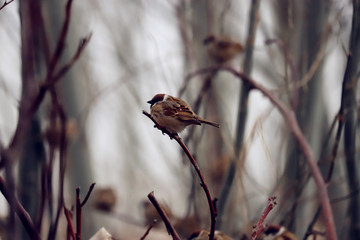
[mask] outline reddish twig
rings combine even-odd
[[[0,8],[0,10],[1,10],[9,4],[15,0],[11,0],[7,2],[6,3],[6,0]]]
[[[264,221],[269,213],[274,207],[277,204],[275,200],[276,200],[276,197],[269,197],[267,205],[260,218],[256,225],[255,225],[251,236],[251,240],[256,240],[264,230]]]
[[[81,240],[81,236],[82,214],[82,208],[86,203],[90,196],[92,191],[93,191],[95,184],[96,183],[92,183],[91,186],[90,186],[85,198],[83,201],[81,201],[80,196],[80,189],[78,186],[76,189],[76,240]]]
[[[156,199],[153,192],[148,193],[148,197],[149,199],[156,209],[163,221],[170,236],[171,235],[173,238],[173,240],[181,240],[181,239],[173,226],[170,222],[170,221],[166,213],[162,208]]]
[[[67,220],[68,225],[68,229],[71,236],[73,240],[76,240],[74,226],[73,228],[73,223],[71,215],[69,210],[64,206],[64,213]]]
[[[0,191],[8,202],[9,204],[18,216],[30,238],[30,239],[35,240],[41,240],[40,236],[28,213],[27,212],[23,207],[12,191],[9,191],[9,190],[6,186],[5,182],[1,176],[0,177]]]
[[[150,118],[155,124],[155,127],[159,129],[164,133],[168,134],[171,139],[175,139],[179,144],[188,157],[195,169],[200,179],[201,185],[204,190],[208,203],[210,211],[211,221],[211,226],[209,238],[211,240],[214,238],[215,227],[216,221],[216,213],[214,205],[214,203],[212,200],[209,189],[208,188],[204,178],[198,165],[186,146],[178,135],[178,134],[171,133],[169,132],[161,126],[152,118],[150,114],[143,110],[143,114]]]
[[[283,117],[304,154],[314,179],[322,208],[323,209],[325,225],[327,230],[327,235],[328,239],[333,240],[337,239],[336,230],[334,224],[334,219],[326,186],[323,177],[317,164],[316,158],[309,144],[301,130],[298,123],[296,118],[294,112],[285,105],[272,93],[263,86],[255,81],[251,78],[244,74],[235,70],[230,67],[218,65],[200,69],[193,73],[188,76],[194,77],[198,75],[221,70],[226,71],[232,74],[243,81],[248,83],[250,87],[259,90],[263,95],[269,99],[272,104],[276,107]]]
[[[150,231],[154,226],[157,222],[157,221],[155,218],[152,224],[150,224],[150,225],[147,229],[143,236],[139,239],[141,240],[145,240],[145,239],[149,233]]]

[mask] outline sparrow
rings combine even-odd
[[[214,36],[216,35],[210,35],[203,40],[203,44],[207,46],[208,54],[218,63],[224,63],[234,58],[235,57],[244,50],[244,48],[242,44],[232,39],[231,37],[224,35]]]
[[[151,112],[151,116],[159,125],[163,127],[168,131],[172,133],[178,133],[184,130],[185,127],[192,124],[196,125],[207,124],[219,128],[219,124],[202,118],[195,114],[189,105],[184,101],[178,98],[173,97],[167,94],[157,94],[151,99],[147,103],[151,104],[150,108]]]

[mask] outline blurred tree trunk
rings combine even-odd
[[[278,5],[280,14],[278,14],[279,18],[279,24],[284,26],[284,31],[279,33],[294,59],[299,78],[294,80],[299,84],[301,79],[308,73],[325,47],[327,42],[324,37],[328,12],[329,3],[326,1],[294,1],[285,3],[282,1]],[[301,203],[297,200],[306,193],[310,194],[314,192],[314,188],[313,184],[309,185],[308,178],[309,171],[302,153],[295,141],[291,139],[288,146],[288,155],[283,182],[286,196],[281,197],[288,203],[291,203],[288,210],[283,219],[283,224],[299,236],[302,236],[306,230],[309,215],[314,211],[312,206],[308,203]],[[320,155],[323,140],[326,130],[326,126],[325,109],[322,96],[322,61],[320,61],[313,76],[307,84],[289,93],[291,100],[290,104],[295,108],[296,116],[301,128],[311,145],[316,156]],[[290,11],[293,15],[289,15]],[[289,26],[290,22],[293,26]],[[288,189],[292,189],[289,193]]]
[[[69,181],[65,181],[69,186],[65,189],[71,197],[71,199],[75,199],[75,191],[76,187],[80,187],[81,191],[81,198],[84,198],[92,182],[94,182],[87,145],[85,133],[80,133],[78,138],[74,141],[69,143],[69,147],[67,157],[67,164],[66,171]],[[73,66],[77,71],[70,70],[62,79],[60,85],[60,94],[68,119],[74,119],[79,116],[81,111],[86,108],[86,103],[89,101],[84,83],[84,77],[86,77],[85,69],[81,69],[81,60]],[[44,12],[44,16],[47,16],[46,25],[48,30],[50,45],[55,47],[61,30],[64,19],[64,13],[66,1],[54,1],[49,2],[44,2],[43,8]],[[73,4],[69,30],[66,41],[66,46],[73,46],[77,47],[80,39],[90,33],[82,31],[78,31],[77,26],[81,25],[81,21],[84,16],[75,12],[75,4]],[[91,215],[87,211],[83,211],[82,232],[82,237],[85,239],[89,238],[94,232]],[[76,50],[68,47],[64,49],[63,57],[60,62],[65,63],[71,58]],[[85,126],[78,126],[79,129],[85,129]],[[71,204],[66,202],[64,204]]]
[[[38,118],[35,116],[31,123],[31,128],[30,133],[27,137],[26,140],[23,154],[19,163],[19,185],[18,189],[20,202],[30,215],[31,219],[35,220],[37,217],[39,206],[41,200],[40,187],[40,178],[42,167],[45,163],[45,151],[41,135],[40,123]],[[21,239],[28,239],[28,235],[26,231],[22,228],[21,235]]]
[[[348,60],[344,76],[342,92],[342,100],[340,114],[343,118],[344,124],[344,140],[345,160],[348,180],[349,192],[352,192],[359,189],[359,174],[360,169],[356,157],[356,132],[357,128],[356,124],[357,114],[357,104],[356,100],[357,84],[359,78],[360,62],[360,48],[359,44],[360,40],[360,0],[353,0],[353,12],[352,27],[350,39]],[[348,210],[349,223],[349,234],[347,239],[358,239],[360,235],[360,194],[356,194],[350,198],[350,202]]]
[[[45,164],[45,151],[41,131],[40,117],[33,115],[31,119],[27,120],[23,119],[19,119],[19,121],[30,121],[29,131],[24,132],[24,150],[22,151],[18,167],[18,191],[19,199],[23,206],[27,211],[32,219],[35,220],[37,216],[41,198],[39,197],[40,191],[40,176],[42,165]],[[44,76],[45,70],[45,61],[41,38],[42,25],[38,22],[40,15],[40,1],[36,1],[29,3],[21,1],[20,4],[21,31],[22,41],[22,71],[23,89],[29,88],[34,81]],[[28,235],[22,225],[18,224],[20,230],[17,234],[21,235],[21,239],[29,239]],[[36,93],[35,89],[30,87],[32,94]],[[22,116],[26,118],[30,116]],[[29,101],[31,97],[26,100]],[[32,29],[30,32],[28,29]]]
[[[244,182],[242,171],[245,165],[246,153],[243,158],[239,155],[241,151],[246,151],[244,142],[245,130],[247,126],[249,96],[251,89],[249,85],[245,82],[241,82],[238,97],[233,100],[238,102],[238,109],[236,114],[235,138],[235,142],[233,147],[234,151],[229,168],[225,175],[225,177],[218,203],[218,214],[219,218],[217,223],[217,227],[228,233],[236,231],[242,225],[248,224],[248,217],[249,205],[246,199],[245,194],[246,189],[243,183]],[[255,39],[256,39],[257,28],[260,18],[259,10],[261,1],[259,0],[252,0],[249,5],[249,9],[246,16],[248,19],[248,23],[246,35],[246,39],[244,57],[241,67],[241,72],[242,72],[250,77],[252,72]],[[227,32],[234,32],[234,30],[228,28],[224,21],[222,28]],[[237,173],[241,184],[235,185],[234,182]],[[236,25],[232,28],[239,30],[239,25]],[[241,199],[235,198],[233,196],[241,196]],[[227,117],[224,113],[221,116],[225,115],[224,119]],[[217,94],[220,95],[220,89]],[[229,6],[227,10],[231,10]],[[235,85],[231,81],[230,84]],[[230,135],[228,139],[232,139]],[[241,220],[238,219],[240,215]],[[219,74],[222,78],[224,77]]]
[[[325,1],[312,1],[296,2],[294,1],[292,6],[294,15],[294,29],[295,33],[288,35],[294,37],[289,39],[289,46],[299,69],[298,70],[299,81],[309,72],[317,57],[324,51],[327,41],[324,37],[328,14],[327,10],[329,2]],[[325,117],[322,86],[322,60],[307,85],[299,87],[297,94],[294,91],[292,96],[293,102],[291,103],[295,108],[296,116],[299,122],[301,128],[311,145],[315,155],[319,157],[325,132],[327,119]],[[311,194],[314,190],[313,184],[308,185],[308,168],[305,161],[304,156],[292,138],[289,145],[287,165],[285,171],[286,185],[285,189],[293,189],[288,195],[284,196],[292,202],[291,208],[285,218],[283,224],[300,236],[304,236],[307,226],[303,223],[310,220],[307,218],[314,210],[315,205],[311,206],[308,202],[302,204],[297,201],[306,193]]]
[[[188,28],[190,30],[192,38],[190,44],[194,50],[194,65],[197,67],[206,65],[207,59],[206,50],[202,44],[203,39],[209,34],[209,6],[212,1],[199,0],[201,1],[191,1],[188,6],[189,10],[191,10],[191,15]],[[189,169],[192,173],[191,190],[189,201],[189,211],[193,206],[193,214],[198,218],[199,222],[206,223],[206,228],[211,225],[207,222],[208,216],[208,206],[207,204],[201,188],[198,183],[198,178],[196,174],[194,174],[193,169]],[[209,93],[207,88],[206,92],[200,93],[206,77],[200,76],[201,80],[192,82],[192,86],[185,94],[184,99],[189,99],[188,102],[192,106],[194,111],[200,114],[200,107],[204,101],[205,96]],[[198,138],[194,138],[197,135],[193,134],[196,128],[192,127],[188,134],[191,135],[192,151],[197,153],[197,161],[198,161],[205,178],[208,179],[204,166],[202,160],[208,156],[208,153],[201,152]],[[204,146],[210,143],[207,141],[203,141]],[[192,105],[196,101],[198,102],[197,106]],[[185,72],[188,72],[192,69],[185,69]],[[210,194],[214,193],[210,188]],[[190,99],[196,99],[193,101]]]

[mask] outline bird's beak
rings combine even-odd
[[[150,100],[148,101],[147,102],[147,103],[152,104],[152,101]]]

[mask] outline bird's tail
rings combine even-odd
[[[221,127],[220,126],[219,124],[205,119],[199,119],[201,123],[207,124],[213,126],[217,128]]]

